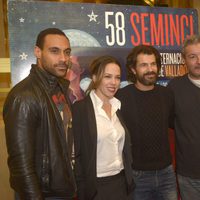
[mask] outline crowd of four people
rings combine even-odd
[[[48,28],[38,34],[34,51],[37,61],[31,68],[29,76],[17,84],[10,92],[5,102],[3,113],[8,153],[8,164],[10,172],[10,184],[15,191],[18,199],[25,200],[55,200],[60,199],[71,200],[77,197],[78,200],[177,200],[179,190],[182,200],[200,200],[200,125],[199,121],[200,117],[200,75],[200,36],[191,36],[184,41],[182,53],[189,72],[183,76],[175,78],[165,87],[156,84],[161,66],[161,60],[159,52],[153,46],[141,45],[134,47],[129,54],[126,61],[127,80],[130,84],[119,90],[121,78],[121,66],[117,59],[108,55],[97,57],[91,64],[89,68],[91,80],[84,99],[71,104],[68,93],[69,81],[64,79],[70,64],[70,55],[71,51],[70,42],[66,35],[61,30],[54,28]],[[173,166],[168,134],[170,128],[175,129],[176,147],[176,174]]]

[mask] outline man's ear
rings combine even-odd
[[[41,49],[37,46],[35,46],[34,51],[35,57],[38,59],[42,58],[41,57]]]
[[[136,72],[134,68],[131,68],[132,73],[135,74],[136,74]]]
[[[184,56],[182,54],[182,60],[185,64],[186,61]]]

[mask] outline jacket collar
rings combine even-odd
[[[44,86],[46,91],[52,92],[58,85],[65,91],[63,92],[66,92],[69,86],[69,81],[65,79],[56,77],[56,76],[51,75],[51,74],[37,66],[38,65],[33,64],[31,69],[31,74],[36,74],[41,79],[42,83]]]

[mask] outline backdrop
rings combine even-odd
[[[185,74],[187,70],[182,60],[180,51],[182,42],[187,36],[198,33],[198,21],[197,10],[193,9],[181,9],[162,7],[147,7],[128,5],[99,4],[77,3],[43,2],[14,1],[10,0],[8,3],[8,19],[10,43],[11,70],[12,78],[12,84],[14,85],[28,75],[32,63],[36,62],[33,52],[36,38],[38,33],[45,28],[54,27],[59,28],[64,31],[70,40],[72,48],[72,59],[73,65],[66,78],[70,79],[71,83],[70,87],[74,91],[74,95],[72,101],[82,98],[83,92],[87,86],[89,81],[87,68],[92,60],[97,56],[108,54],[117,57],[123,66],[122,83],[122,87],[126,85],[125,66],[126,57],[131,49],[135,46],[142,44],[153,45],[159,50],[162,60],[162,66],[159,78],[158,83],[165,86],[171,78]]]

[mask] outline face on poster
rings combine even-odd
[[[185,74],[187,70],[183,62],[180,51],[182,42],[187,36],[198,33],[198,19],[197,10],[193,9],[185,9],[154,7],[150,7],[126,5],[75,3],[47,2],[38,1],[34,2],[22,1],[16,1],[10,0],[8,3],[8,17],[10,48],[12,83],[13,86],[28,75],[32,64],[36,62],[33,52],[36,38],[39,32],[44,29],[51,27],[60,28],[69,37],[72,49],[72,68],[67,77],[71,82],[71,87],[77,88],[81,81],[82,87],[86,87],[89,80],[87,68],[93,59],[101,55],[111,55],[116,57],[121,63],[123,67],[122,76],[122,82],[126,79],[125,70],[126,58],[131,49],[139,44],[152,45],[158,49],[161,55],[162,65],[159,78],[160,84],[165,85],[171,78]],[[79,99],[82,94],[81,89],[78,87],[75,98]]]

